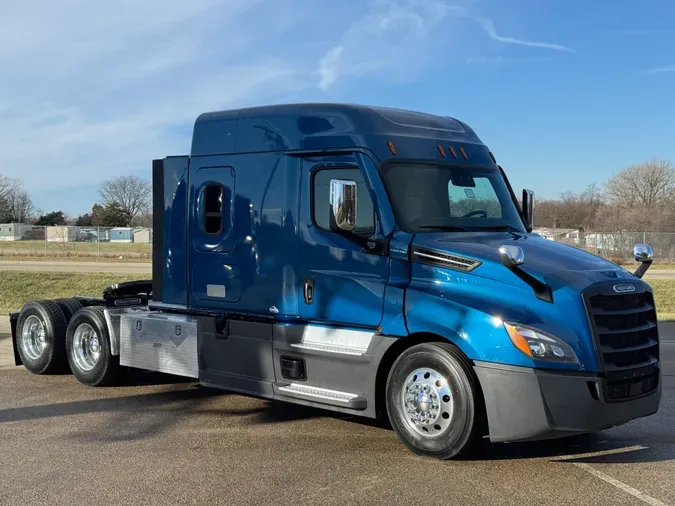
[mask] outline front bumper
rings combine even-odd
[[[659,407],[661,396],[661,378],[659,373],[657,388],[649,394],[624,401],[605,402],[606,381],[598,375],[592,373],[543,370],[482,362],[476,362],[474,368],[480,382],[485,400],[491,442],[529,441],[561,437],[601,430],[656,413]]]

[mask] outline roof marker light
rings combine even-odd
[[[463,147],[461,147],[459,148],[460,152],[464,158],[464,159],[468,159],[468,157]]]
[[[388,141],[388,145],[389,149],[393,155],[396,155],[396,150],[392,141]]]
[[[445,152],[442,146],[440,145],[441,144],[437,145],[438,150],[442,157],[445,158],[446,156]]]
[[[453,156],[456,160],[457,156],[455,149],[451,146],[448,146],[448,148],[452,156]]]
[[[493,162],[497,164],[496,159],[493,153],[491,152],[489,152],[489,155]]]

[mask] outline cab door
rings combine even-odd
[[[383,303],[389,268],[388,257],[380,253],[367,252],[355,242],[330,230],[329,217],[330,181],[334,179],[356,181],[357,212],[355,234],[368,239],[384,239],[378,230],[376,214],[367,180],[359,166],[358,157],[347,155],[321,159],[305,160],[302,173],[301,225],[299,247],[299,302],[300,316],[309,321],[327,325],[369,327],[376,328],[382,319]]]

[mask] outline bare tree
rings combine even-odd
[[[675,167],[671,162],[663,160],[653,160],[648,162],[631,166],[623,170],[610,179],[606,185],[606,192],[611,201],[621,207],[626,208],[641,206],[651,209],[654,205],[670,204],[675,196]]]
[[[28,192],[22,189],[17,189],[9,193],[5,199],[6,205],[6,213],[9,217],[9,221],[15,223],[27,223],[34,215],[35,208]]]
[[[9,194],[15,190],[20,186],[20,182],[12,179],[1,174],[0,175],[0,200],[5,199]]]
[[[14,194],[21,188],[21,184],[19,181],[12,179],[0,174],[0,222],[4,222],[13,221],[10,211],[10,205],[9,200],[13,194]]]
[[[595,226],[600,211],[604,205],[604,198],[597,185],[593,184],[581,193],[565,192],[557,200],[543,200],[537,203],[537,226],[556,228],[571,228],[583,230],[589,230]]]
[[[104,182],[100,189],[100,194],[104,204],[107,205],[113,204],[119,206],[129,217],[131,222],[138,214],[149,209],[150,205],[151,191],[151,185],[148,181],[132,175],[130,176],[121,176],[110,179]]]

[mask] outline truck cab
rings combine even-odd
[[[416,453],[439,458],[457,457],[486,435],[493,441],[537,440],[600,430],[657,412],[661,396],[658,334],[653,292],[641,278],[652,257],[649,246],[636,245],[636,258],[644,264],[635,274],[594,255],[532,234],[533,193],[525,190],[519,202],[496,158],[468,125],[452,118],[394,109],[336,104],[296,104],[202,114],[195,123],[190,154],[153,161],[154,233],[152,295],[146,306],[104,308],[110,348],[103,360],[119,361],[120,365],[193,376],[203,385],[373,418],[387,417],[402,442]],[[71,322],[65,339],[76,340],[66,349],[77,349],[76,323]]]

